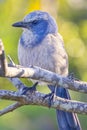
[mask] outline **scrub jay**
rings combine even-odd
[[[61,36],[58,32],[58,30],[56,22],[52,16],[51,16],[46,12],[38,11],[36,11],[32,12],[24,17],[23,21],[18,22],[13,24],[13,26],[17,27],[21,27],[23,28],[23,32],[21,37],[19,41],[18,50],[18,56],[20,64],[26,67],[30,67],[28,66],[31,65],[37,66],[50,71],[57,73],[61,75],[66,76],[68,75],[68,57],[66,52],[64,48],[64,45],[63,40]],[[56,112],[58,123],[59,130],[81,130],[80,124],[76,114],[75,113],[65,112],[61,110],[56,110]],[[56,88],[56,95],[61,97],[63,98],[70,99],[70,96],[68,90],[59,86],[59,87]],[[48,85],[48,86],[53,93],[55,86],[49,85]]]

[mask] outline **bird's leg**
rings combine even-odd
[[[50,108],[52,103],[55,99],[56,91],[57,91],[57,87],[55,86],[56,87],[51,86],[47,86],[50,88],[51,92],[52,93],[46,94],[43,98],[43,100],[47,98],[49,98],[49,108]]]
[[[54,91],[54,95],[53,100],[55,100],[55,94],[57,96],[56,92],[57,94],[57,86],[55,86]]]
[[[48,102],[49,106],[50,109],[52,102],[54,99],[54,91],[50,92],[52,93],[46,94],[43,98],[43,100],[47,98],[49,98],[49,104]]]
[[[38,82],[37,82],[31,87],[24,87],[22,91],[22,95],[24,95],[29,91],[33,92],[36,91],[36,87],[38,84]]]

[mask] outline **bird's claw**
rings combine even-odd
[[[52,93],[46,94],[43,98],[44,101],[46,98],[49,98],[49,103],[48,101],[49,106],[48,107],[50,108],[53,100],[54,98],[54,92],[50,92]]]
[[[32,87],[24,87],[22,91],[22,95],[27,95],[25,94],[29,91],[32,92],[36,91],[36,87],[38,83],[37,81]]]
[[[68,78],[74,82],[74,80],[79,81],[79,79],[75,77],[74,73],[70,73],[68,76]]]

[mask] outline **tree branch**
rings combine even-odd
[[[0,41],[0,71],[2,75],[5,75],[7,68],[7,62],[5,56],[4,48],[1,38]]]
[[[1,116],[9,112],[11,112],[16,109],[24,105],[19,102],[15,102],[17,103],[12,104],[9,106],[8,106],[2,110],[0,110],[0,116]]]
[[[8,99],[14,101],[18,101],[17,103],[8,107],[1,111],[0,110],[1,115],[7,112],[7,111],[9,112],[21,106],[26,105],[35,105],[47,107],[49,108],[49,97],[45,98],[43,98],[47,95],[42,93],[41,93],[37,91],[32,92],[32,94],[29,90],[26,95],[21,95],[20,93],[11,91],[0,90],[0,98],[2,99],[6,99],[6,100]],[[58,109],[66,111],[73,112],[81,114],[87,114],[87,103],[80,102],[78,101],[79,102],[76,101],[64,99],[59,97],[55,95],[54,99],[51,103],[51,108]]]

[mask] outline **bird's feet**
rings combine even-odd
[[[48,101],[49,106],[48,106],[50,109],[53,99],[54,101],[54,94],[55,94],[53,90],[51,93],[47,94],[43,97],[43,101],[44,100],[47,98],[49,98],[49,103]]]
[[[29,91],[33,92],[36,91],[36,87],[38,84],[38,82],[37,82],[31,87],[24,87],[22,91],[22,95],[27,95],[25,94]]]
[[[76,81],[81,81],[77,78],[76,78],[74,73],[73,72],[69,74],[68,77],[73,83],[76,79]]]

